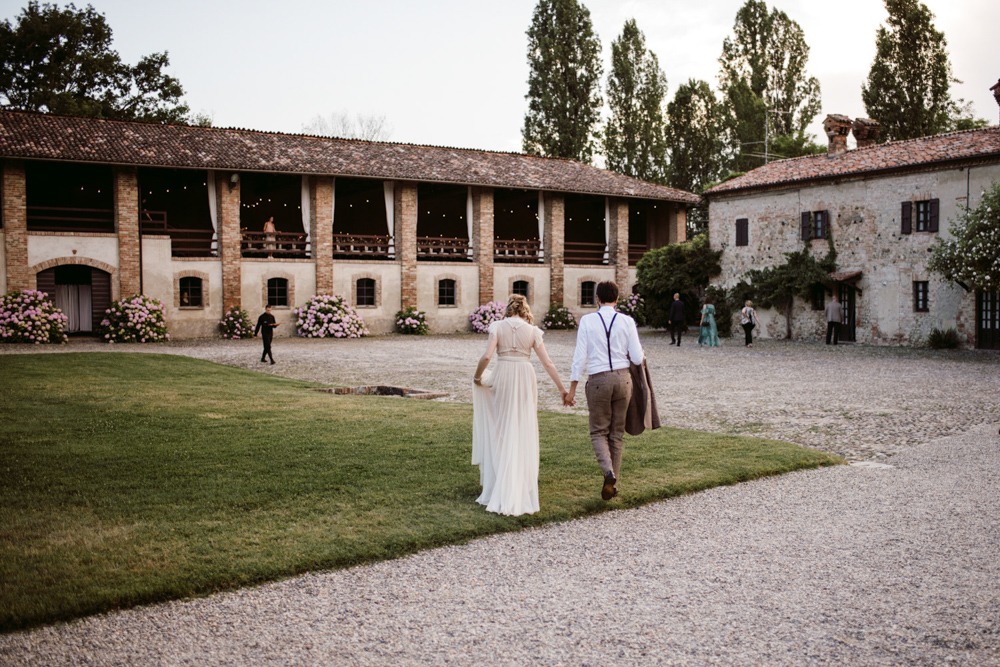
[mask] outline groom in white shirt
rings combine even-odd
[[[615,310],[619,292],[617,285],[612,282],[601,282],[595,287],[599,307],[598,312],[585,315],[580,320],[571,373],[571,385],[563,404],[573,406],[577,385],[585,368],[588,376],[585,388],[589,413],[590,434],[596,457],[604,475],[601,497],[607,501],[617,495],[627,408],[631,397],[632,385],[629,369],[630,362],[641,363],[644,355],[634,319]]]

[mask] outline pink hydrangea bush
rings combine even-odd
[[[295,310],[297,332],[300,337],[319,338],[357,338],[369,335],[369,331],[362,319],[346,300],[336,295],[313,295],[302,307]]]
[[[567,329],[571,330],[576,329],[577,325],[576,319],[572,312],[567,307],[560,305],[552,304],[542,320],[541,328],[546,330]]]
[[[96,332],[102,339],[109,343],[139,343],[162,342],[170,339],[165,320],[162,302],[141,294],[115,301],[106,312]]]
[[[498,301],[494,301],[477,307],[469,317],[474,333],[487,333],[491,323],[503,319],[506,309],[504,304]]]
[[[429,333],[429,326],[426,322],[426,315],[424,311],[419,311],[415,307],[411,306],[403,310],[397,312],[395,317],[396,329],[400,334],[419,335],[425,335]]]
[[[68,339],[63,330],[68,321],[68,317],[55,307],[47,293],[35,290],[22,290],[8,293],[0,299],[0,342],[37,344],[48,343],[65,343]]]
[[[249,318],[247,311],[240,308],[230,308],[219,322],[222,338],[232,340],[253,337],[253,326]]]

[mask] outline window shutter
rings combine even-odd
[[[939,232],[939,199],[931,199],[929,202],[929,224],[928,231],[934,233]]]
[[[823,221],[822,230],[822,238],[826,239],[829,235],[830,215],[829,209],[822,212]]]
[[[744,218],[736,220],[736,246],[748,246],[748,219]]]
[[[806,241],[810,239],[810,212],[806,211],[801,213],[801,236],[802,240]]]
[[[92,319],[95,330],[106,315],[106,310],[112,306],[111,278],[110,274],[96,268],[92,268],[92,276],[91,280],[92,290]]]
[[[901,234],[912,234],[912,201],[906,201],[902,202],[901,219]]]

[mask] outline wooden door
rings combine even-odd
[[[1000,350],[1000,292],[988,292],[978,291],[976,297],[976,348],[981,349],[987,349]]]

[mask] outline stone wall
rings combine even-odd
[[[800,218],[802,211],[830,211],[829,229],[837,254],[838,270],[863,272],[857,283],[856,334],[858,342],[874,344],[922,344],[933,328],[956,328],[965,345],[975,344],[975,296],[927,271],[928,251],[937,236],[948,238],[949,223],[958,216],[968,194],[974,207],[983,189],[1000,178],[1000,164],[935,170],[851,180],[747,195],[713,198],[709,211],[709,231],[712,247],[723,249],[722,272],[712,283],[725,287],[735,285],[747,270],[784,263],[784,253],[801,249],[807,243],[814,256],[821,257],[828,251],[828,240],[801,241]],[[901,233],[902,202],[939,199],[940,232]],[[825,316],[808,302],[796,299],[792,316],[792,338],[814,340],[825,336]],[[761,311],[761,336],[781,338],[785,335],[784,313]],[[929,312],[915,312],[913,281],[929,282]],[[736,219],[748,218],[749,246],[736,246]]]

